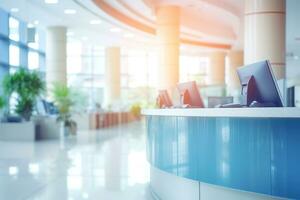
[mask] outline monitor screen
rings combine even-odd
[[[269,61],[263,61],[251,64],[238,68],[237,71],[242,87],[242,95],[250,95],[250,91],[244,93],[245,88],[250,79],[253,80],[255,86],[254,93],[251,91],[251,95],[256,95],[249,98],[260,103],[267,105],[271,107],[282,107],[283,103],[282,99],[277,83],[276,78],[275,78]]]
[[[194,107],[203,108],[204,106],[203,102],[201,98],[200,93],[198,89],[197,85],[195,81],[191,81],[189,82],[179,83],[177,86],[177,88],[179,92],[181,98],[181,102],[179,102],[183,105],[184,104],[190,105],[188,106]]]
[[[36,103],[36,109],[38,114],[41,115],[46,115],[47,113],[46,107],[42,99],[37,98]]]

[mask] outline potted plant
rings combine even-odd
[[[4,79],[3,84],[5,94],[8,96],[9,100],[14,92],[16,95],[16,105],[14,111],[21,117],[27,121],[29,121],[32,115],[32,113],[36,103],[36,98],[42,94],[45,88],[45,84],[43,80],[39,76],[37,72],[31,72],[23,68],[21,68],[15,73],[11,75],[7,75]]]
[[[72,108],[75,104],[76,98],[74,98],[74,91],[73,91],[68,87],[64,84],[59,83],[55,83],[53,88],[52,91],[52,96],[55,104],[58,110],[58,112],[57,121],[61,123],[61,136],[66,136],[70,134],[76,134],[76,123],[72,118]]]
[[[141,116],[141,105],[139,103],[135,103],[131,105],[130,111],[134,116],[135,118],[139,120]]]

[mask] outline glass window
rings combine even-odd
[[[9,64],[13,66],[19,66],[20,64],[20,51],[19,47],[18,47],[14,45],[10,45],[9,48]]]
[[[180,80],[181,82],[188,81],[193,81],[193,80],[197,81],[197,83],[201,85],[205,85],[206,72],[209,62],[208,58],[207,57],[203,57],[193,56],[183,55],[185,56],[180,56]]]
[[[104,56],[93,56],[93,63],[92,61],[93,67],[93,73],[96,74],[100,74],[98,75],[104,74],[105,70],[105,60]]]
[[[153,51],[145,49],[128,49],[122,48],[121,67],[121,85],[122,89],[121,93],[122,95],[122,99],[126,99],[126,103],[141,101],[139,102],[150,101],[154,101],[153,97],[155,98],[157,90],[153,88],[157,85],[158,61],[158,54]]]
[[[122,75],[121,78],[121,87],[123,88],[127,88],[128,86],[128,75]]]
[[[16,19],[12,17],[10,17],[9,20],[9,38],[12,40],[19,41],[19,21]]]
[[[31,70],[35,70],[39,68],[39,54],[36,52],[29,51],[28,54],[28,68]]]
[[[148,56],[148,74],[149,78],[148,86],[153,88],[157,87],[158,79],[158,66],[159,62],[158,58],[158,54],[153,52],[150,52]]]
[[[67,46],[67,63],[68,85],[75,88],[79,88],[84,90],[88,99],[89,104],[92,108],[95,102],[102,102],[103,100],[104,77],[105,65],[104,47],[100,46],[88,45],[84,44],[79,41],[68,41]]]
[[[17,70],[17,68],[15,67],[10,67],[9,69],[9,73],[12,74],[14,74]]]
[[[82,65],[81,48],[81,43],[77,42],[71,42],[67,44],[67,71],[69,74],[80,73],[82,72]]]

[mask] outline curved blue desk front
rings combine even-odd
[[[287,198],[300,199],[300,109],[290,108],[257,108],[253,109],[245,108],[240,108],[236,109],[185,109],[143,110],[143,114],[146,115],[147,125],[147,137],[148,159],[151,165],[157,168],[175,175],[198,181],[231,188]]]

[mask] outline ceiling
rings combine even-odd
[[[153,44],[155,44],[155,34],[144,31],[125,23],[99,7],[93,0],[58,0],[58,4],[47,4],[42,0],[1,0],[0,7],[8,11],[14,8],[18,8],[19,12],[13,12],[12,14],[28,22],[44,28],[48,26],[61,25],[68,27],[68,36],[70,40],[81,40],[87,43],[106,45],[146,46],[151,49]],[[202,51],[214,48],[227,49],[222,46],[210,46],[210,44],[224,45],[228,47],[240,48],[242,45],[239,38],[242,19],[243,1],[237,0],[134,0],[99,0],[129,18],[156,31],[155,24],[155,10],[158,6],[167,4],[178,5],[181,9],[181,33],[180,37],[193,42],[188,49],[192,51]],[[64,9],[76,9],[76,14],[68,15],[64,13]],[[101,24],[90,24],[90,20],[101,20]],[[113,31],[116,27],[121,29]]]
[[[80,40],[89,43],[103,45],[116,45],[125,44],[123,45],[142,44],[150,39],[148,37],[143,37],[143,33],[130,38],[126,36],[135,31],[128,28],[123,27],[119,24],[114,22],[113,20],[109,21],[105,19],[105,13],[98,13],[98,8],[89,0],[84,0],[85,4],[84,7],[76,1],[72,0],[59,0],[57,4],[45,4],[44,0],[0,0],[0,7],[8,11],[9,11],[13,8],[18,8],[19,12],[12,12],[11,14],[18,18],[34,25],[38,20],[37,26],[44,28],[51,26],[68,26],[68,38],[71,40]],[[76,10],[76,14],[65,14],[64,9],[72,9]],[[116,27],[121,27],[121,32],[112,32],[110,31]],[[90,24],[91,20],[101,20],[100,24]],[[92,6],[97,9],[94,14],[94,10],[88,10],[85,6],[90,7]]]
[[[242,0],[142,0],[138,1],[126,0],[93,0],[94,3],[104,12],[109,16],[122,22],[127,25],[150,34],[155,35],[156,27],[156,20],[155,16],[156,8],[162,5],[175,5],[181,8],[180,28],[182,41],[183,45],[185,40],[192,40],[196,46],[209,47],[214,47],[219,44],[220,49],[238,48],[242,48],[243,28],[243,8],[244,4]],[[214,45],[204,45],[201,43],[212,44]],[[230,47],[220,46],[222,45],[226,45]]]
[[[111,45],[141,46],[145,48],[154,48],[156,27],[155,24],[156,19],[155,14],[157,7],[163,5],[178,5],[181,9],[180,37],[185,40],[181,40],[184,51],[188,51],[197,53],[201,52],[205,52],[217,49],[226,50],[226,48],[210,45],[215,44],[226,45],[234,49],[242,49],[243,45],[243,21],[244,0],[58,0],[58,4],[47,4],[42,0],[0,0],[0,7],[8,11],[12,8],[17,8],[20,10],[11,14],[28,22],[44,28],[48,26],[61,25],[68,27],[68,38],[71,40],[79,40],[91,44],[95,44],[103,46]],[[300,29],[298,25],[300,5],[299,0],[287,0],[287,50],[296,54],[300,57],[299,43],[300,39]],[[112,14],[109,10],[114,10],[119,14],[147,29],[141,29],[125,22],[121,19]],[[75,9],[77,14],[69,15],[64,13],[64,9]],[[100,20],[101,24],[90,24],[91,20]]]

